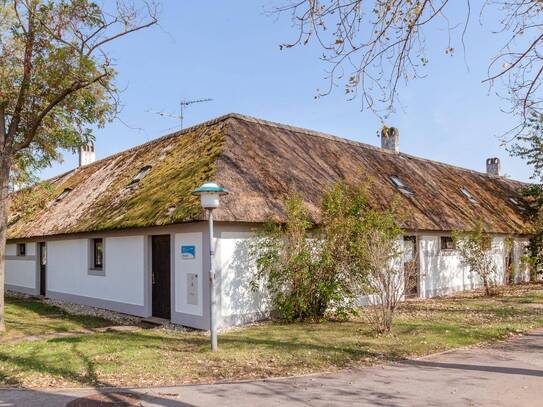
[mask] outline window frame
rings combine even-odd
[[[440,236],[440,251],[443,252],[448,253],[452,252],[456,250],[456,245],[452,236]],[[450,242],[452,243],[452,247],[445,247],[444,242]]]
[[[150,171],[151,171],[152,167],[151,165],[146,165],[142,167],[141,167],[137,174],[133,177],[130,183],[130,185],[134,185],[139,183],[142,179],[146,177]]]
[[[26,257],[26,243],[17,243],[16,246],[16,256],[19,257]],[[22,247],[22,251],[21,253],[21,249]]]
[[[89,267],[88,274],[96,276],[105,276],[105,239],[101,237],[97,237],[89,239]],[[98,244],[102,245],[101,246],[100,256],[98,256]],[[97,257],[101,260],[100,264],[97,263]]]
[[[463,187],[460,187],[459,189],[462,194],[470,203],[474,204],[478,204],[478,202],[476,198],[472,195],[470,191]]]
[[[390,175],[388,178],[395,188],[398,190],[403,194],[407,196],[413,196],[414,192],[406,185],[398,175]]]
[[[71,193],[73,189],[71,188],[65,188],[57,197],[54,202],[59,202],[63,200]]]

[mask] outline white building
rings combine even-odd
[[[154,316],[192,327],[206,329],[209,325],[208,271],[210,267],[207,224],[197,198],[191,195],[192,190],[205,181],[213,180],[231,191],[215,212],[216,264],[219,298],[219,325],[225,327],[265,316],[267,302],[265,296],[250,289],[253,268],[248,253],[248,242],[254,230],[265,221],[284,219],[284,199],[291,191],[298,191],[317,220],[322,190],[335,181],[370,179],[372,205],[383,208],[396,196],[409,214],[404,243],[412,249],[418,272],[415,296],[427,297],[475,287],[481,283],[461,262],[451,243],[452,230],[471,230],[479,220],[493,236],[493,248],[503,280],[508,267],[515,268],[518,280],[527,278],[519,261],[528,238],[526,208],[519,190],[524,184],[500,177],[498,159],[487,159],[487,174],[415,157],[399,152],[399,134],[394,130],[382,139],[383,149],[315,132],[238,115],[230,114],[94,162],[94,148],[83,150],[82,166],[28,190],[14,192],[9,223],[6,263],[6,287],[12,290],[105,308],[144,317]],[[515,241],[510,251],[504,241],[510,237]]]

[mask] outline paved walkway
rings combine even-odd
[[[535,332],[489,348],[452,351],[418,360],[410,360],[385,366],[358,369],[335,374],[229,384],[202,385],[138,390],[123,394],[101,393],[91,389],[66,391],[0,390],[0,406],[46,407],[51,406],[121,406],[132,405],[155,406],[282,406],[476,406],[543,407],[543,329]],[[88,397],[86,402],[77,398]]]

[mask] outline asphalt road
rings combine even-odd
[[[347,371],[337,374],[226,384],[184,386],[138,390],[75,390],[53,391],[23,390],[0,390],[0,406],[46,407],[51,406],[125,406],[129,405],[156,406],[338,406],[514,406],[543,406],[543,329],[488,348],[459,350],[389,365]]]

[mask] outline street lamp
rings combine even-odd
[[[210,321],[211,343],[212,351],[216,351],[218,347],[217,340],[216,311],[215,276],[214,263],[214,246],[213,241],[214,237],[213,228],[213,210],[219,207],[220,200],[220,196],[228,194],[228,191],[224,188],[212,182],[207,182],[192,192],[193,195],[199,195],[202,208],[208,211],[209,217],[208,225],[209,225],[210,262],[209,291],[210,289]]]

